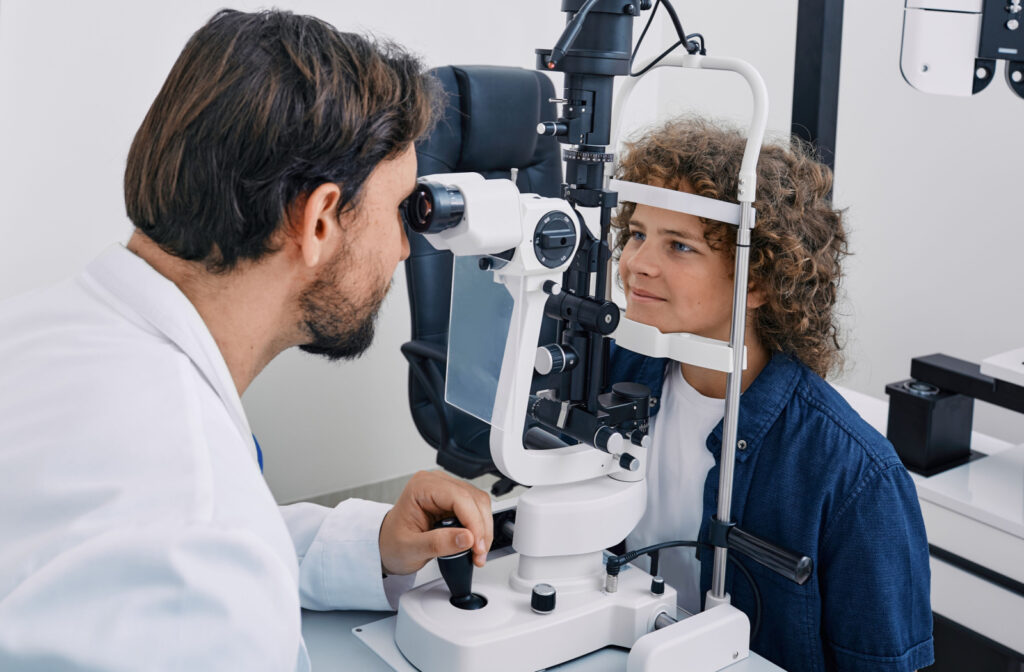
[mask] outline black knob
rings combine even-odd
[[[479,595],[472,593],[472,585],[473,563],[471,551],[468,550],[448,556],[442,556],[437,558],[439,570],[451,594],[450,601],[452,605],[462,609],[472,610],[481,608],[486,605],[486,599]],[[447,518],[435,524],[433,528],[462,527],[457,518]]]
[[[556,591],[554,587],[546,583],[538,583],[533,588],[531,598],[531,607],[534,612],[541,614],[547,614],[554,610],[556,602]]]
[[[549,268],[555,268],[567,260],[575,247],[577,239],[576,229],[568,215],[559,211],[551,211],[544,215],[537,224],[533,236],[535,253],[540,263]]]
[[[620,467],[628,471],[636,471],[639,469],[640,463],[638,459],[628,453],[624,453],[620,455],[619,462]]]
[[[664,579],[660,576],[653,576],[651,584],[651,593],[656,595],[660,595],[664,594],[665,590],[665,583]]]
[[[651,442],[648,437],[650,437],[646,431],[639,429],[637,429],[630,433],[629,438],[631,443],[639,447],[649,447]]]
[[[644,401],[649,399],[651,391],[649,387],[643,384],[627,382],[619,382],[612,385],[612,391],[613,399],[619,403],[626,403],[630,401]]]

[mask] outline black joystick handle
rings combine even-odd
[[[481,608],[486,605],[486,601],[483,597],[472,592],[473,557],[471,552],[468,548],[466,551],[447,556],[442,556],[437,558],[438,565],[442,576],[451,593],[450,603],[458,608],[472,610]],[[460,522],[455,518],[445,518],[434,525],[434,529],[454,527],[461,527]]]

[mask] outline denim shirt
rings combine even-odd
[[[750,648],[790,672],[829,670],[876,672],[917,670],[933,663],[929,552],[916,489],[890,443],[862,419],[831,386],[796,359],[777,352],[741,397],[731,516],[742,529],[813,558],[813,576],[801,587],[733,551],[730,555],[748,568],[759,588],[763,603],[760,629]],[[667,359],[651,359],[613,345],[609,382],[631,381],[645,384],[652,389],[652,415],[658,412]],[[708,520],[716,514],[723,426],[720,421],[705,443],[716,459],[704,485],[701,540],[708,540]],[[743,575],[730,567],[725,584],[734,604],[754,620],[754,594]],[[700,551],[702,595],[710,589],[714,551],[707,547]]]

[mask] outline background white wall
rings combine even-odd
[[[898,68],[903,4],[886,0],[846,1],[836,156],[836,203],[848,208],[852,255],[848,264],[846,325],[850,366],[842,382],[863,392],[883,397],[885,384],[908,377],[910,357],[940,352],[973,361],[1024,345],[1024,276],[1021,272],[1021,254],[1024,249],[1024,208],[1020,161],[1024,155],[1024,100],[1013,94],[1006,83],[1002,63],[987,90],[967,98],[931,96],[914,90],[903,81]],[[1024,416],[978,402],[975,413],[975,429],[1018,443],[1024,441]]]
[[[0,299],[73,275],[112,241],[126,241],[132,227],[123,213],[122,182],[125,158],[134,134],[187,38],[226,2],[222,0],[189,0],[172,2],[0,0]],[[375,345],[358,361],[333,365],[293,350],[277,358],[250,387],[243,400],[253,428],[264,449],[267,480],[279,501],[290,501],[396,477],[434,465],[435,454],[416,432],[407,408],[406,364],[398,349],[409,336],[408,299],[401,265],[381,315]],[[366,32],[395,40],[423,56],[429,65],[482,63],[534,68],[534,48],[552,47],[565,21],[554,0],[448,0],[444,3],[404,0],[377,3],[336,0],[280,1],[275,6],[321,17],[343,30]],[[638,95],[637,117],[656,107],[654,91]],[[239,0],[227,4],[238,9],[255,10],[269,3]]]
[[[986,91],[965,99],[922,94],[903,82],[899,66],[903,3],[890,0],[847,0],[844,15],[834,199],[837,207],[846,208],[851,255],[846,264],[845,299],[841,308],[847,366],[835,382],[883,399],[885,384],[909,377],[910,358],[940,352],[973,361],[1024,345],[1021,256],[1024,246],[1024,208],[1019,161],[1024,154],[1024,101],[1013,94],[1004,80],[1003,65]],[[677,2],[686,32],[703,32],[708,39],[709,53],[740,57],[754,64],[763,74],[771,99],[769,131],[788,136],[792,104],[797,0],[752,3],[741,0]],[[714,73],[665,73],[658,79],[659,117],[690,110],[740,122],[750,118],[750,96],[740,78],[721,86]],[[1024,442],[1024,416],[978,402],[975,413],[975,429],[1015,442]]]
[[[961,100],[925,96],[903,84],[898,69],[902,6],[887,0],[846,2],[835,201],[849,209],[852,250],[844,309],[850,366],[839,382],[880,397],[885,383],[907,376],[910,357],[939,350],[972,360],[1022,344],[1024,317],[1017,308],[1021,282],[1016,267],[1024,235],[1010,164],[1024,149],[1019,120],[1024,104],[999,80],[980,96]],[[131,229],[123,213],[121,185],[125,157],[134,133],[187,37],[225,3],[208,0],[163,3],[104,0],[89,3],[0,0],[0,299],[71,275],[112,241],[125,241]],[[289,501],[399,476],[433,464],[434,456],[414,429],[406,407],[406,367],[397,349],[408,336],[408,305],[401,267],[381,316],[376,343],[360,361],[335,365],[291,351],[281,356],[256,380],[243,401],[265,451],[267,480],[279,501]],[[556,0],[475,0],[362,2],[311,0],[277,3],[282,7],[319,16],[345,30],[365,30],[394,39],[424,56],[429,64],[482,63],[533,67],[533,49],[552,45],[563,24]],[[744,57],[761,70],[772,98],[769,130],[785,135],[789,129],[797,0],[676,0],[686,30],[704,32],[712,54]],[[749,114],[749,96],[740,79],[690,72],[660,74],[637,88],[626,127],[683,110],[696,110],[741,121]],[[990,433],[1024,442],[1024,421],[981,407],[975,424]],[[648,36],[664,45],[671,35],[665,28]],[[254,10],[264,4],[242,0],[230,5]]]

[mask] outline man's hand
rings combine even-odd
[[[383,570],[389,574],[408,574],[416,571],[433,558],[457,553],[472,548],[474,564],[483,567],[487,552],[493,540],[493,524],[489,494],[442,472],[418,472],[408,483],[392,510],[385,517],[380,528],[379,545]],[[454,514],[465,528],[431,529],[434,523]]]

